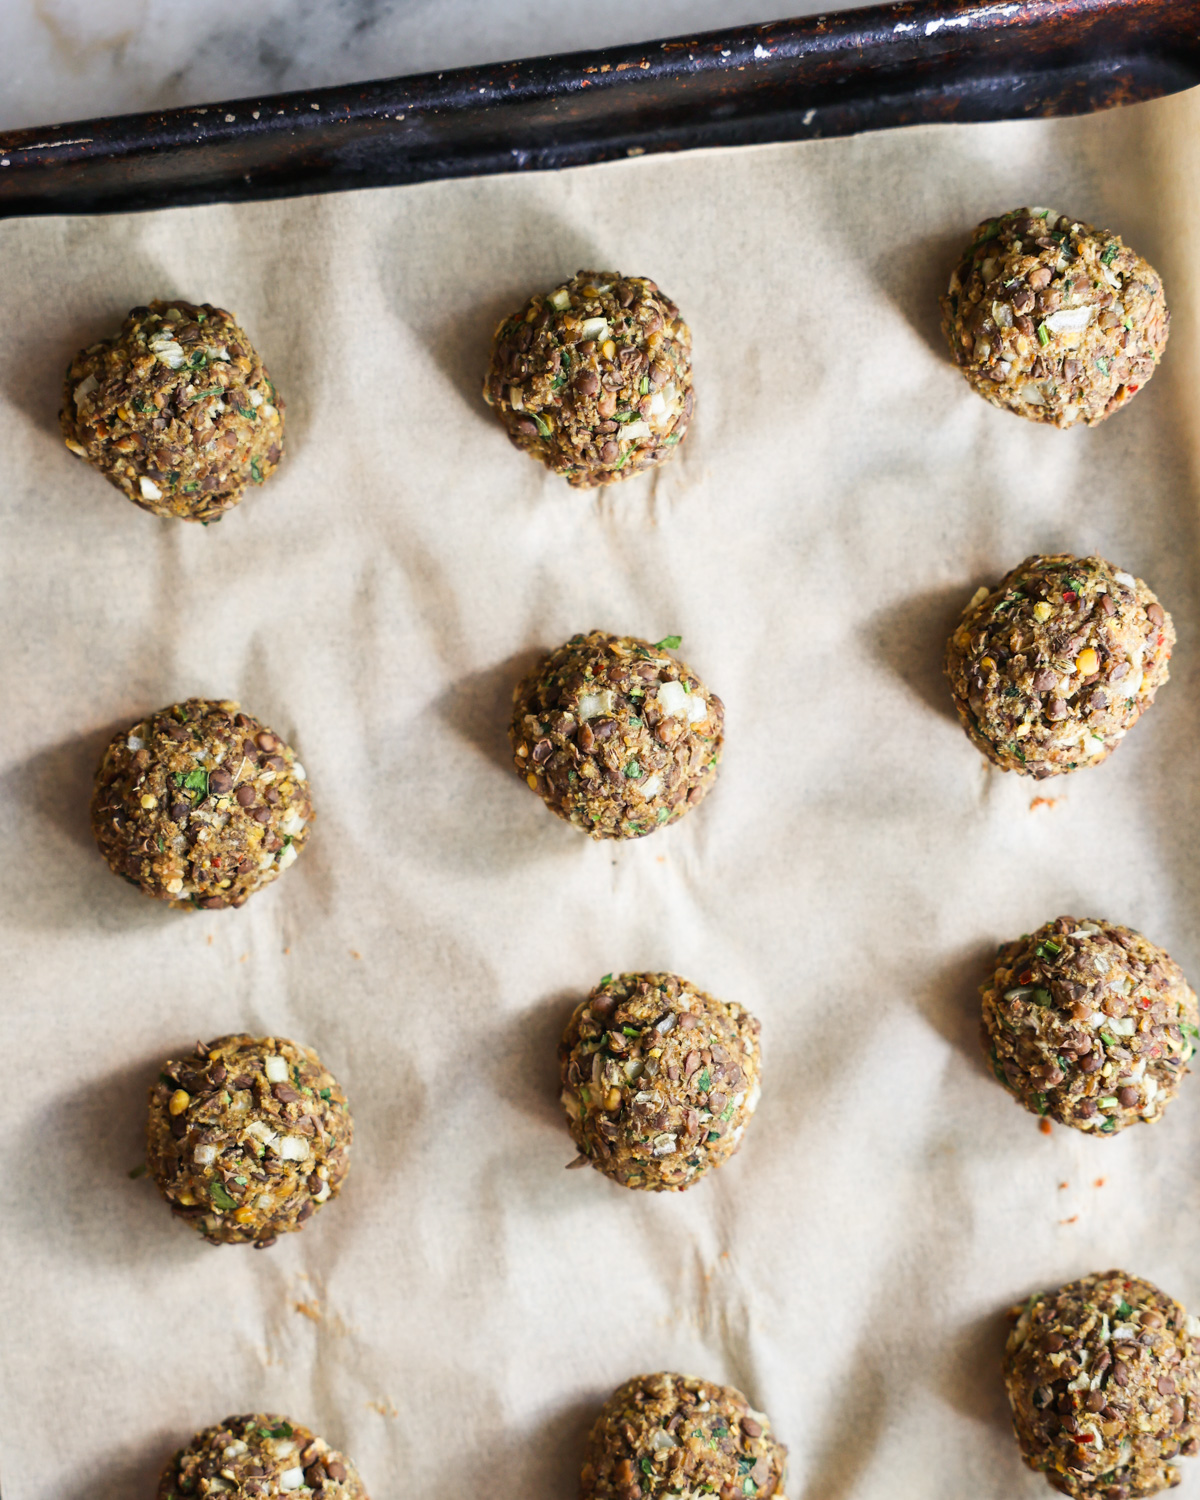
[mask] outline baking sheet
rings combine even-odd
[[[1036,1287],[1123,1264],[1197,1308],[1200,1086],[1192,1079],[1161,1125],[1101,1142],[1039,1129],[992,1082],[977,1054],[976,976],[991,945],[1059,913],[1102,914],[1145,930],[1197,976],[1197,412],[1196,93],[1090,119],[946,127],[281,203],[0,225],[4,486],[0,972],[4,974],[0,1474],[5,1500],[145,1497],[174,1446],[229,1411],[271,1409],[307,1422],[354,1457],[374,1495],[570,1496],[584,1429],[609,1388],[636,1371],[677,1368],[742,1386],[791,1445],[791,1500],[1048,1494],[1017,1462],[997,1372],[1006,1306]],[[1147,579],[1176,616],[1180,645],[1159,704],[1106,766],[1041,786],[990,770],[954,724],[938,666],[944,634],[974,589],[1032,551],[1096,550]],[[935,297],[966,234],[984,214],[1033,200],[1118,230],[1163,273],[1176,320],[1164,367],[1132,407],[1098,430],[1061,433],[1021,422],[975,398],[941,352]],[[153,295],[226,304],[252,333],[288,403],[289,454],[277,478],[208,530],[145,517],[67,454],[56,431],[58,383],[68,356]],[[297,868],[240,912],[182,915],[149,903],[105,870],[86,828],[89,780],[106,737],[144,712],[190,694],[237,697],[295,744],[310,773],[320,823]],[[640,1196],[578,1171],[556,1104],[555,1041],[573,1002],[606,971],[670,967],[751,1008],[763,1022],[766,1091],[739,1157],[685,1196]],[[655,276],[695,329],[698,417],[674,464],[600,496],[578,495],[511,449],[477,395],[491,327],[529,292],[586,266]],[[138,1179],[144,1094],[161,1060],[201,1038],[240,1028],[313,1044],[349,1091],[358,1131],[347,1191],[301,1233],[260,1254],[200,1243]],[[682,655],[728,704],[728,751],[716,791],[694,817],[632,846],[594,845],[548,815],[507,768],[504,718],[512,682],[539,651],[590,627],[683,639]],[[1181,1494],[1200,1496],[1200,1464],[1190,1464]]]

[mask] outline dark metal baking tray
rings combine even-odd
[[[119,211],[224,201],[243,201],[500,172],[562,168],[636,154],[840,135],[923,122],[984,120],[1082,113],[1182,90],[1200,82],[1200,0],[918,0],[642,44],[251,99],[0,133],[0,216]]]

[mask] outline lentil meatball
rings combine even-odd
[[[546,295],[536,295],[497,328],[484,388],[484,400],[496,410],[513,443],[581,489],[626,479],[666,460],[685,435],[692,413],[691,334],[676,305],[650,280],[607,271],[583,271]]]
[[[286,1039],[233,1034],[198,1046],[191,1058],[167,1061],[150,1091],[147,1127],[147,1167],[174,1214],[190,1222],[209,1243],[251,1243],[262,1249],[274,1243],[279,1233],[298,1231],[313,1213],[342,1189],[354,1129],[345,1094],[314,1051]]]
[[[1200,1321],[1146,1280],[1115,1270],[1084,1277],[1053,1292],[1038,1294],[1009,1312],[1010,1328],[1004,1360],[1004,1378],[1022,1459],[1061,1493],[1090,1500],[1122,1500],[1153,1495],[1179,1483],[1180,1473],[1169,1461],[1180,1454],[1195,1455],[1200,1424]]]
[[[277,467],[283,447],[283,405],[258,354],[232,315],[218,307],[175,300],[132,309],[118,333],[81,351],[71,362],[65,378],[60,423],[68,449],[89,462],[139,506],[160,517],[209,522],[239,503],[248,484],[261,484]]]
[[[97,770],[91,808],[92,829],[101,852],[112,870],[148,894],[180,908],[237,908],[294,862],[307,840],[314,815],[304,768],[288,745],[236,702],[192,699],[162,709],[114,737]]]
[[[768,1416],[753,1409],[739,1390],[679,1374],[661,1373],[635,1377],[618,1388],[603,1407],[587,1439],[580,1483],[580,1500],[629,1500],[630,1496],[655,1497],[710,1495],[720,1500],[745,1500],[746,1495],[783,1499],[787,1449],[774,1438]]]
[[[233,1416],[196,1434],[188,1445],[177,1453],[160,1476],[156,1500],[209,1496],[224,1491],[246,1496],[273,1497],[294,1492],[301,1497],[320,1496],[322,1500],[370,1500],[354,1464],[305,1427],[278,1415],[252,1414]]]
[[[1169,319],[1160,276],[1116,235],[1046,209],[1021,208],[981,223],[951,276],[947,294],[940,299],[944,329],[952,354],[972,388],[993,404],[1034,420],[1064,428],[1078,422],[1097,424],[1125,404],[1152,376],[1167,342]]]
[[[577,636],[541,660],[516,687],[510,735],[516,770],[554,813],[598,839],[640,837],[678,819],[702,800],[713,784],[723,745],[724,705],[685,664],[668,654],[666,647],[680,644],[677,636],[653,645],[641,639],[597,631]]]
[[[1138,1122],[1157,1123],[1186,1073],[1200,1025],[1197,996],[1171,958],[1139,933],[1110,922],[1062,917],[1019,939],[1000,946],[994,971],[982,987],[982,1042],[996,1077],[1025,1108],[1081,1130],[1110,1135]]]
[[[739,1006],[716,999],[674,973],[629,973],[605,978],[574,1011],[559,1047],[562,1099],[569,1129],[581,1156],[571,1165],[591,1164],[623,1186],[655,1191],[685,1190],[736,1152],[760,1095],[760,1023]]]
[[[1172,620],[1145,583],[1096,556],[1081,558],[1062,554],[1027,558],[995,587],[976,590],[947,646],[945,664],[957,711],[970,740],[998,767],[1042,779],[1101,762],[1115,749],[1169,677],[1168,662],[1176,639]]]

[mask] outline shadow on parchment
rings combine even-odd
[[[135,1450],[127,1446],[121,1457],[91,1455],[88,1460],[91,1470],[87,1481],[63,1494],[62,1500],[96,1500],[97,1495],[109,1500],[145,1500],[156,1493],[156,1486],[174,1451],[180,1446],[177,1434],[174,1439],[166,1434],[158,1438],[148,1439]]]
[[[584,990],[558,991],[517,1016],[506,1017],[507,1025],[493,1045],[492,1082],[496,1094],[510,1105],[561,1134],[564,1167],[577,1153],[567,1132],[565,1116],[559,1101],[560,1089],[557,1048],[574,1008],[584,996]]]
[[[145,1165],[145,1127],[148,1092],[167,1054],[163,1052],[56,1095],[26,1126],[14,1144],[10,1177],[17,1179],[6,1216],[37,1255],[62,1257],[69,1266],[99,1262],[118,1267],[135,1286],[141,1267],[209,1250],[194,1231],[173,1217],[147,1174],[131,1179],[130,1172]],[[52,1175],[42,1169],[46,1160],[55,1163]]]
[[[974,224],[964,224],[960,231],[928,235],[899,244],[889,245],[887,252],[874,260],[871,267],[877,285],[895,306],[918,337],[949,368],[956,368],[945,336],[942,331],[939,298],[946,292],[952,271],[969,243]]]
[[[857,1492],[863,1473],[872,1460],[884,1425],[887,1402],[887,1381],[882,1371],[872,1366],[871,1361],[878,1353],[878,1344],[872,1337],[861,1340],[859,1353],[862,1357],[851,1362],[850,1373],[844,1376],[845,1399],[836,1406],[836,1414],[826,1428],[823,1440],[812,1450],[810,1475],[798,1500],[848,1500]]]
[[[911,596],[899,604],[891,604],[871,617],[862,629],[873,655],[927,706],[952,723],[958,724],[949,685],[943,671],[943,662],[946,643],[971,596],[971,586],[958,584]]]
[[[145,927],[180,916],[164,902],[147,899],[126,881],[111,872],[100,855],[91,832],[89,806],[95,773],[107,743],[129,724],[128,717],[105,728],[89,732],[41,750],[0,777],[0,797],[20,808],[23,833],[22,880],[14,886],[10,899],[24,923],[38,928],[95,927],[105,931]],[[44,838],[43,829],[47,823],[63,837],[57,840]]]
[[[1006,1311],[997,1310],[965,1325],[949,1343],[945,1368],[938,1381],[938,1393],[947,1404],[962,1415],[1005,1432],[1010,1430],[1009,1410],[1002,1377],[1002,1360],[1008,1328]]]
[[[949,1042],[965,1055],[975,1071],[982,1077],[992,1078],[980,1042],[980,986],[987,975],[995,956],[995,944],[974,944],[939,967],[915,995],[916,1003],[928,1022]]]
[[[435,702],[434,707],[437,714],[454,732],[515,779],[508,730],[511,719],[513,691],[517,684],[546,653],[536,648],[515,654],[499,664],[468,675],[452,684]]]
[[[592,1400],[574,1402],[540,1424],[534,1432],[521,1436],[514,1434],[510,1437],[503,1465],[504,1493],[525,1496],[570,1496],[578,1493],[580,1468],[586,1438],[605,1397],[601,1395]],[[499,1493],[496,1476],[496,1455],[480,1452],[466,1471],[469,1482],[464,1488],[466,1493],[484,1495]]]
[[[413,285],[408,260],[402,250],[386,262],[391,271],[391,296],[468,409],[495,424],[481,393],[496,326],[519,309],[536,293],[549,291],[584,268],[604,269],[606,258],[571,224],[527,206],[515,225],[501,215],[490,215],[489,233],[498,241],[488,245],[487,260],[503,269],[489,294],[465,302],[452,316],[435,321],[424,309],[421,287]],[[439,270],[445,284],[471,288],[479,284],[480,241],[476,235],[464,234],[446,243]],[[495,423],[497,445],[503,440],[499,425]]]

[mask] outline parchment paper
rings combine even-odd
[[[998,1377],[1005,1307],[1037,1287],[1122,1264],[1199,1309],[1200,1083],[1192,1079],[1161,1125],[1104,1142],[1037,1130],[980,1065],[975,984],[991,946],[1061,912],[1104,915],[1139,927],[1200,976],[1197,765],[1198,96],[1087,119],[931,129],[254,206],[0,227],[4,474],[3,831],[2,1483],[5,1500],[149,1497],[160,1465],[194,1430],[231,1412],[265,1408],[309,1423],[355,1458],[376,1500],[433,1495],[545,1500],[573,1495],[582,1433],[607,1391],[634,1372],[670,1367],[736,1383],[769,1412],[791,1450],[791,1500],[1006,1499],[1050,1493],[1018,1464]],[[943,637],[971,592],[1032,551],[1098,551],[1151,582],[1179,625],[1172,683],[1108,765],[1041,786],[989,770],[954,723],[939,668]],[[1163,369],[1129,409],[1095,432],[1040,429],[981,403],[942,354],[934,299],[967,232],[985,214],[1032,201],[1120,230],[1164,275],[1176,322]],[[252,332],[288,402],[289,453],[277,478],[208,530],[144,516],[65,452],[54,419],[65,360],[150,296],[174,294],[228,305]],[[298,866],[240,913],[183,915],[150,903],[106,871],[87,830],[88,784],[104,741],[143,712],[191,694],[235,695],[295,744],[310,773],[320,824]],[[765,1096],[739,1157],[685,1196],[640,1196],[564,1166],[573,1154],[556,1105],[555,1043],[572,1003],[609,969],[674,968],[762,1018]],[[606,495],[578,495],[512,450],[477,395],[493,323],[530,292],[587,265],[655,276],[695,328],[698,416],[676,463]],[[348,1189],[304,1230],[263,1254],[204,1245],[138,1180],[145,1090],[165,1055],[238,1028],[312,1043],[348,1089],[359,1129]],[[590,627],[683,639],[682,654],[728,704],[728,752],[715,794],[682,825],[626,847],[593,844],[548,815],[506,766],[510,685],[538,651]]]

